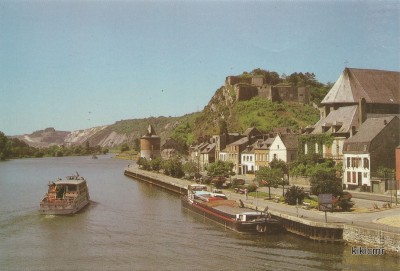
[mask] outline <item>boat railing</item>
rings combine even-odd
[[[66,205],[66,204],[68,205],[73,203],[74,199],[74,198],[67,197],[69,198],[59,199],[53,199],[49,200],[49,199],[43,201],[42,204],[61,205]]]

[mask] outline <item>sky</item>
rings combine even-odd
[[[288,75],[294,72],[313,72],[321,83],[336,82],[345,67],[400,71],[400,1],[226,1],[165,1],[7,1],[0,1],[0,131],[8,135],[28,134],[51,126],[57,130],[70,131],[111,124],[120,120],[164,116],[178,116],[202,110],[228,75],[236,75],[259,68]]]

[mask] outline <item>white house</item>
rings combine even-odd
[[[241,170],[242,174],[253,173],[254,173],[256,167],[255,160],[255,153],[253,148],[251,147],[249,148],[248,148],[241,153]]]
[[[269,162],[270,162],[275,159],[284,161],[285,162],[291,162],[296,160],[297,158],[297,139],[298,135],[294,134],[288,134],[282,135],[278,134],[275,138],[270,147],[269,156]]]

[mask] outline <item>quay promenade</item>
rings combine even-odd
[[[339,242],[383,248],[390,253],[400,256],[400,225],[386,225],[377,223],[377,220],[400,216],[400,208],[393,208],[376,212],[366,212],[362,213],[348,212],[327,212],[327,224],[325,221],[325,213],[314,209],[307,210],[303,208],[275,202],[272,200],[257,198],[236,193],[231,190],[223,190],[224,194],[230,199],[237,201],[242,200],[247,207],[259,210],[264,210],[267,206],[269,212],[275,217],[280,218],[287,231],[291,232],[316,241]],[[194,183],[187,180],[179,179],[152,172],[141,170],[135,165],[125,168],[124,174],[129,177],[152,184],[182,195],[186,193],[186,189],[188,185]],[[263,187],[259,191],[267,192],[267,188]]]

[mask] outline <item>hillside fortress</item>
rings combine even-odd
[[[236,96],[236,101],[243,101],[252,99],[254,97],[261,97],[272,101],[273,102],[280,102],[285,101],[292,102],[296,102],[304,104],[308,104],[310,100],[310,92],[308,87],[294,87],[290,85],[286,84],[281,84],[274,86],[267,84],[264,77],[260,75],[255,75],[246,77],[242,76],[230,76],[226,77],[225,83],[225,87],[229,89],[233,89]]]

